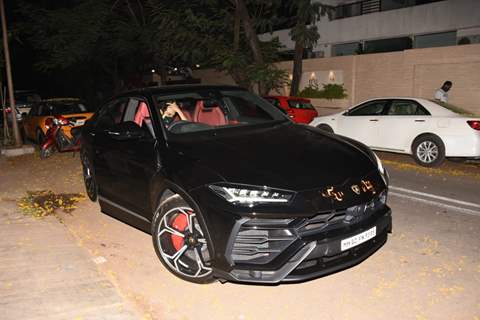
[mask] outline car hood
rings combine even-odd
[[[319,130],[311,127],[289,123],[268,128],[246,129],[226,129],[214,136],[202,137],[170,143],[170,146],[185,164],[188,163],[199,170],[206,170],[213,172],[227,182],[240,184],[257,185],[298,191],[345,184],[349,180],[362,178],[376,169],[376,165],[367,153],[358,146],[337,136],[326,134]]]

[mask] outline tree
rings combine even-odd
[[[232,34],[233,42],[233,46],[227,40],[221,44],[221,49],[214,56],[214,64],[217,69],[225,71],[229,73],[237,84],[250,90],[254,90],[255,85],[260,95],[266,95],[269,91],[283,86],[288,80],[288,74],[274,66],[274,62],[278,59],[278,53],[280,46],[278,39],[273,39],[272,41],[262,42],[258,39],[257,30],[258,17],[262,15],[265,8],[271,8],[275,6],[276,2],[266,1],[253,1],[249,4],[243,0],[230,0],[233,10],[227,11],[226,16],[227,19],[233,22],[226,25],[233,25],[233,30],[226,29],[228,34]],[[251,16],[250,11],[255,12],[258,16]]]
[[[292,80],[291,84],[290,95],[294,96],[298,94],[300,82],[302,74],[303,58],[305,48],[311,48],[315,46],[320,36],[318,32],[318,28],[315,23],[328,12],[331,7],[311,0],[298,0],[293,2],[292,7],[295,13],[296,23],[290,32],[291,39],[295,42],[295,49],[293,65]]]
[[[271,88],[277,86],[283,74],[273,66],[274,54],[278,49],[278,42],[263,43],[259,41],[255,28],[255,20],[249,13],[250,7],[258,8],[257,1],[264,7],[267,1],[259,0],[248,4],[243,0],[233,0],[226,7],[224,1],[214,0],[77,0],[73,6],[47,9],[24,2],[20,4],[20,12],[25,18],[21,28],[24,36],[38,52],[38,61],[35,67],[44,72],[53,72],[57,70],[80,72],[88,80],[101,77],[93,87],[106,86],[100,79],[110,79],[111,88],[102,88],[115,93],[123,89],[128,83],[139,82],[145,71],[153,68],[161,70],[160,74],[165,78],[165,71],[168,66],[191,66],[197,64],[214,66],[221,70],[229,72],[237,83],[250,89],[256,84],[264,94]]]

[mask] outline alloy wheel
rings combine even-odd
[[[439,154],[439,148],[434,142],[427,140],[419,144],[416,151],[418,159],[419,159],[423,162],[428,164],[433,162],[438,158]]]
[[[160,254],[165,263],[176,273],[183,276],[191,278],[199,278],[207,276],[212,273],[212,268],[208,266],[209,255],[207,243],[204,233],[199,223],[195,213],[190,207],[174,207],[164,214],[158,226],[157,241]]]

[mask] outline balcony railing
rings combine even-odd
[[[337,6],[334,10],[333,19],[340,19],[362,15],[372,13],[397,9],[441,1],[445,0],[364,0],[356,2]]]

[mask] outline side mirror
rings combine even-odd
[[[128,122],[124,122],[117,125],[111,129],[105,132],[113,139],[121,141],[128,140],[136,140],[141,139],[147,137],[145,130],[138,126],[136,123],[130,121]]]

